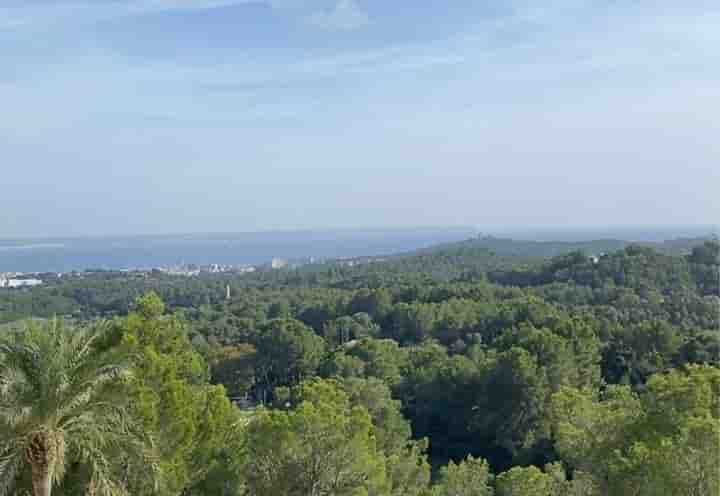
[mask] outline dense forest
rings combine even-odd
[[[0,292],[0,494],[248,496],[491,496],[593,496],[720,495],[720,242],[712,240],[645,246],[615,242],[572,244],[473,240],[378,260],[327,263],[251,274],[175,277],[160,273],[88,272],[68,277],[47,277],[44,287]]]

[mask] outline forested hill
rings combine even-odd
[[[641,242],[616,239],[599,239],[583,241],[544,241],[522,240],[489,236],[479,236],[479,237],[460,242],[448,243],[417,251],[416,253],[455,252],[461,252],[467,250],[487,250],[501,256],[508,256],[532,258],[549,258],[575,251],[581,251],[591,255],[614,252],[621,250],[631,245],[636,245],[650,247],[662,253],[677,255],[683,255],[689,253],[693,247],[697,246],[710,239],[710,236],[703,238],[680,238],[658,242],[641,241]]]
[[[443,244],[389,257],[357,259],[352,261],[341,261],[330,264],[336,276],[330,280],[341,287],[371,285],[381,286],[388,279],[417,280],[423,278],[434,281],[447,281],[459,279],[473,279],[499,271],[537,268],[551,258],[572,253],[581,253],[587,256],[596,257],[621,251],[631,246],[649,248],[653,252],[670,256],[681,257],[689,255],[695,247],[701,246],[712,238],[687,238],[656,242],[635,243],[630,241],[611,239],[570,242],[517,240],[482,236],[465,241]],[[326,266],[308,266],[300,273],[316,275],[328,271]]]
[[[22,360],[41,360],[26,372],[47,374],[31,384],[59,387],[58,402],[67,399],[63,363],[75,371],[74,349],[92,350],[102,357],[127,358],[136,370],[135,380],[115,386],[154,445],[149,448],[154,464],[139,463],[132,455],[118,456],[119,445],[109,442],[102,468],[140,496],[302,496],[306,495],[453,496],[458,494],[512,496],[708,496],[720,493],[720,287],[720,243],[713,241],[657,247],[629,244],[613,251],[605,241],[582,246],[479,239],[395,257],[350,260],[242,275],[172,276],[156,271],[144,273],[92,272],[50,281],[44,287],[0,291],[0,321],[9,322],[26,317],[68,316],[74,326],[108,331],[94,346],[78,346],[76,329],[65,332],[52,321],[40,330],[12,331],[25,324],[0,327],[1,350],[18,349]],[[20,386],[9,389],[19,409],[0,411],[0,435],[23,440],[26,416],[32,422],[46,417],[14,414],[55,405],[40,395],[36,401]],[[69,463],[61,494],[80,496],[79,487],[94,487],[94,461],[75,448],[67,453]],[[3,479],[27,489],[33,470],[20,470],[31,457],[14,457],[18,471]],[[88,438],[68,430],[68,440],[87,448]],[[147,468],[157,467],[163,485],[151,484]],[[67,409],[84,421],[88,417],[73,401]],[[24,378],[26,373],[1,372],[6,379]],[[94,456],[106,447],[90,443]],[[0,367],[18,363],[0,358]],[[244,406],[241,413],[230,399]]]
[[[578,242],[546,242],[524,241],[487,237],[478,237],[467,241],[445,244],[394,256],[339,260],[282,270],[261,270],[253,274],[210,274],[189,278],[166,275],[158,271],[146,272],[92,271],[60,278],[53,274],[41,274],[47,285],[23,290],[0,289],[0,323],[30,317],[48,317],[56,315],[89,317],[128,313],[134,299],[149,290],[157,291],[172,308],[196,308],[204,304],[223,302],[228,284],[235,292],[243,289],[331,288],[347,290],[426,285],[464,281],[490,280],[503,285],[532,286],[554,282],[576,282],[583,285],[598,285],[600,280],[623,286],[628,272],[607,264],[642,260],[645,254],[653,258],[646,270],[658,277],[665,277],[663,269],[654,263],[664,263],[682,271],[690,271],[691,253],[694,248],[702,247],[706,240],[699,238],[677,240],[639,245],[620,240],[602,240]],[[584,280],[574,280],[581,268],[575,267],[563,271],[561,266],[567,263],[584,266]],[[706,294],[713,294],[712,273],[703,275]],[[586,267],[594,256],[603,261],[596,267]],[[638,267],[626,267],[630,274]],[[702,270],[695,267],[695,276]]]

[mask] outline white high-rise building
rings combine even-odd
[[[279,269],[284,268],[288,266],[288,261],[284,259],[277,258],[273,258],[271,265],[272,269]]]

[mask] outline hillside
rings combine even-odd
[[[210,274],[193,277],[173,276],[158,272],[87,272],[72,278],[59,278],[42,287],[0,292],[0,324],[0,339],[36,339],[28,356],[43,363],[28,370],[41,373],[49,367],[74,367],[74,340],[86,328],[108,332],[97,344],[98,357],[124,357],[137,368],[137,380],[118,384],[146,433],[159,442],[149,447],[171,495],[221,496],[306,495],[305,479],[331,484],[334,471],[343,473],[354,492],[321,494],[374,494],[382,496],[455,496],[459,483],[474,494],[618,496],[632,493],[639,473],[649,489],[641,495],[716,494],[720,478],[688,472],[683,462],[690,456],[710,475],[720,459],[720,426],[714,406],[720,383],[719,242],[706,241],[685,254],[688,240],[655,247],[625,243],[619,250],[617,242],[541,243],[478,238],[393,257],[356,259],[248,274]],[[156,495],[140,465],[123,479],[135,495]],[[71,465],[61,493],[80,496],[72,484],[83,484],[89,474]],[[131,460],[107,458],[107,467],[124,475]],[[298,472],[297,464],[326,468],[331,472]],[[70,315],[63,326],[40,318]],[[64,389],[64,383],[44,379],[36,383]],[[28,484],[27,471],[16,476],[19,487]],[[612,489],[599,490],[611,473]],[[35,315],[32,325],[18,321]],[[43,407],[42,397],[30,406]],[[58,349],[67,360],[57,361]]]

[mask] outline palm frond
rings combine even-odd
[[[21,467],[22,461],[22,447],[16,443],[8,443],[0,446],[0,496],[8,496],[13,489],[15,482]]]
[[[112,361],[108,355],[97,353],[95,345],[107,326],[99,325],[91,329],[66,328],[62,321],[56,319],[41,326],[31,322],[23,331],[11,333],[0,338],[0,496],[10,495],[13,482],[24,465],[43,460],[50,464],[54,484],[60,485],[71,463],[80,463],[90,470],[91,480],[88,490],[99,496],[126,496],[118,464],[130,465],[139,473],[151,474],[157,466],[148,456],[147,443],[139,426],[134,422],[125,400],[117,397],[118,392],[131,373],[126,365]]]
[[[91,404],[96,397],[106,392],[102,389],[106,386],[128,378],[132,375],[131,370],[127,367],[123,365],[106,365],[101,368],[95,370],[89,378],[75,378],[72,385],[63,391],[58,413],[61,418],[71,416],[73,412],[86,407]]]

